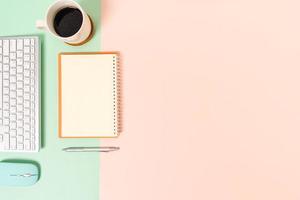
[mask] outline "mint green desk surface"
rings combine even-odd
[[[99,31],[100,9],[100,0],[77,0],[91,17],[94,23],[95,34],[91,41],[84,45],[79,47],[69,46],[58,40],[51,35],[35,28],[35,20],[44,18],[47,7],[55,0],[0,0],[0,36],[15,35],[39,35],[42,41],[42,110],[42,150],[38,153],[0,153],[0,161],[6,160],[30,162],[35,162],[39,164],[41,169],[41,176],[39,181],[36,185],[26,188],[4,187],[0,187],[0,199],[7,200],[95,200],[99,199],[99,153],[70,153],[62,152],[61,148],[72,146],[99,146],[99,140],[95,139],[58,139],[58,123],[57,60],[57,56],[59,52],[92,51],[100,51],[100,35]]]

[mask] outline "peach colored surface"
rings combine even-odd
[[[118,50],[122,53],[123,89],[123,119],[124,131],[118,139],[102,139],[102,145],[120,145],[121,151],[109,154],[101,154],[101,200],[180,200],[184,199],[201,200],[283,200],[300,200],[300,24],[299,1],[291,0],[282,1],[260,0],[245,1],[235,0],[191,0],[187,1],[159,0],[144,1],[138,0],[103,0],[102,33],[102,49],[106,51]]]

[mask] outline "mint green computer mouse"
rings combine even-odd
[[[33,164],[27,163],[20,163],[4,162],[0,162],[0,186],[29,186],[33,185],[38,181],[39,177],[39,170],[37,166]]]

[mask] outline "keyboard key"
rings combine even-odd
[[[30,114],[30,110],[26,108],[24,110],[24,115],[28,115],[29,117]],[[24,120],[24,121],[26,124],[25,119],[28,117],[25,117]],[[28,119],[28,124],[29,122],[29,118]]]
[[[24,46],[24,52],[25,54],[29,54],[30,52],[30,47],[26,46],[25,48]]]
[[[29,77],[30,75],[30,71],[28,70],[24,70],[24,75],[25,77]]]
[[[14,60],[10,62],[10,67],[12,68],[17,66],[16,63],[16,61]]]
[[[17,99],[17,104],[23,104],[23,98],[19,97]],[[24,104],[24,106],[25,106],[25,105]]]
[[[8,87],[9,85],[9,81],[10,80],[7,79],[3,80],[3,86],[4,86]]]
[[[23,82],[19,82],[18,80],[17,84],[17,88],[18,88],[22,89],[23,87]]]
[[[17,73],[18,75],[23,77],[23,66],[17,66]]]
[[[12,75],[16,75],[16,68],[11,68],[10,71],[11,76]]]
[[[29,46],[30,44],[30,39],[24,39],[24,44],[25,46]]]
[[[8,103],[4,103],[3,106],[4,111],[5,110],[9,110],[9,104]]]
[[[22,39],[18,39],[17,42],[17,50],[23,50],[23,40]]]
[[[10,59],[16,59],[16,53],[10,53]]]
[[[17,147],[17,141],[16,137],[11,137],[10,140],[10,148],[11,150],[15,150]]]
[[[4,87],[3,90],[3,94],[9,94],[9,88],[8,87]]]
[[[17,81],[11,81],[10,86],[11,90],[16,90],[17,88],[17,86],[15,82]]]
[[[29,93],[30,91],[30,86],[29,85],[25,85],[24,88],[24,92],[25,92]]]
[[[29,129],[25,131],[24,129],[24,136],[25,140],[30,138],[30,134]]]
[[[6,150],[10,149],[9,148],[10,137],[8,133],[5,133],[4,136],[4,149]]]
[[[24,55],[24,60],[25,62],[28,61],[26,62],[30,61],[30,56],[28,55]]]
[[[9,133],[9,126],[4,126],[4,133]]]
[[[19,127],[17,128],[17,134],[18,136],[22,136],[22,139],[24,135],[24,130],[23,130],[23,127]],[[19,122],[18,125],[19,125]],[[22,126],[23,126],[23,123]],[[23,140],[23,139],[22,140]]]
[[[6,125],[10,122],[6,120],[9,118],[9,112],[6,112],[9,111],[9,107],[8,109],[4,109],[5,111],[4,113],[3,111],[3,117],[7,117],[4,119],[4,122]],[[7,123],[6,124],[6,122],[7,122]]]
[[[8,57],[3,57],[3,64],[8,64],[9,62],[9,57],[7,56]]]
[[[22,134],[17,136],[17,140],[19,144],[21,143],[22,145],[23,141],[23,132]]]
[[[3,40],[3,54],[4,56],[8,56],[9,54],[9,41],[7,40]]]
[[[3,75],[3,80],[4,80],[8,81],[9,79],[9,73],[8,72],[4,72]]]
[[[24,106],[25,108],[29,108],[30,106],[30,102],[31,101],[28,100],[24,101]]]
[[[4,118],[3,121],[3,125],[9,125],[10,121],[8,118]],[[9,113],[8,112],[4,112],[5,115],[8,115],[3,117],[8,117],[10,116],[5,113]]]
[[[19,58],[17,60],[17,65],[23,65],[23,59]]]
[[[17,120],[23,120],[23,112],[18,112],[17,115]],[[18,123],[19,123],[19,122],[18,121]]]
[[[35,146],[35,142],[34,144],[35,139],[34,134],[32,134],[31,139],[32,143],[31,144],[31,148],[33,151],[36,147]]]
[[[16,135],[17,137],[17,132],[15,128],[13,128],[13,130],[11,125],[10,135],[15,137]],[[14,123],[15,125],[15,122]]]
[[[22,58],[23,56],[23,52],[21,51],[17,51],[17,56],[18,58]]]
[[[23,124],[23,119],[18,120],[20,119],[18,119],[17,121],[17,125],[18,129],[17,127],[18,135],[20,133],[21,135],[21,132],[23,136],[23,131],[24,133],[23,128],[24,122]]]
[[[14,82],[12,83],[16,82],[16,76],[11,76],[10,78],[10,82]]]
[[[10,106],[16,106],[17,104],[17,102],[15,98],[11,98],[10,101]]]
[[[24,99],[22,98],[23,94],[23,90],[22,89],[18,89],[17,92],[17,97],[20,97],[20,99]]]
[[[17,81],[22,81],[23,79],[23,74],[17,74]]]
[[[19,143],[19,141],[17,145],[17,150],[23,150],[24,148],[24,147],[23,143]]]
[[[8,102],[10,98],[9,97],[8,95],[3,95],[3,100],[4,102]]]
[[[16,40],[12,39],[11,41],[10,39],[10,51],[13,52],[11,51],[15,52],[16,50]]]
[[[11,91],[10,94],[10,98],[16,98],[17,97],[16,92],[17,91]]]
[[[35,44],[35,40],[33,39],[31,39],[31,46],[34,46]]]
[[[29,124],[25,124],[24,122],[24,129],[25,133],[27,130],[29,133],[30,129],[30,125]]]
[[[17,107],[17,112],[23,112],[23,105],[18,104]]]
[[[4,63],[3,67],[3,71],[9,71],[9,65],[5,65]]]
[[[24,142],[25,150],[30,150],[30,140],[28,139],[27,138]]]
[[[17,126],[16,122],[11,122],[10,125],[11,130],[12,129],[16,129],[17,127]]]
[[[29,100],[30,98],[30,97],[29,93],[24,93],[24,100]]]
[[[29,69],[30,67],[30,63],[28,62],[24,62],[24,69]]]
[[[29,125],[30,121],[29,115],[27,116],[25,116],[24,121],[24,123],[28,123]],[[28,111],[29,111],[29,110],[28,109]]]
[[[11,114],[10,116],[10,120],[13,121],[17,121],[17,117],[16,114]],[[9,111],[12,113],[12,110]]]
[[[17,111],[16,106],[11,106],[10,109],[11,114],[12,113],[16,113]]]
[[[30,83],[30,78],[26,77],[24,79],[24,83],[25,85],[29,85]]]

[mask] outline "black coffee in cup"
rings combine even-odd
[[[58,12],[55,16],[53,24],[54,26],[55,31],[59,36],[64,37],[69,37],[77,33],[80,29],[82,25],[83,20],[83,16],[80,10],[76,8],[71,8],[67,7],[69,8],[64,8]]]

